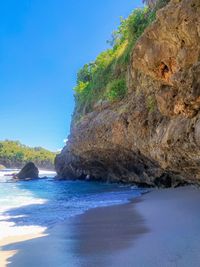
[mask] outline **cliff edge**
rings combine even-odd
[[[144,32],[137,42],[133,49],[126,77],[128,91],[125,97],[120,101],[109,102],[103,101],[95,105],[91,112],[86,113],[78,123],[73,120],[69,140],[61,153],[56,157],[55,165],[59,178],[78,178],[82,179],[89,178],[100,180],[131,182],[153,186],[175,186],[188,182],[200,183],[200,0],[171,0],[169,4],[158,11],[156,19]]]

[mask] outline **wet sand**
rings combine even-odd
[[[70,219],[66,222],[46,231],[47,236],[3,246],[3,251],[18,251],[9,259],[11,263],[6,266],[15,267],[42,267],[46,266],[51,267],[137,267],[200,267],[200,193],[199,189],[188,187],[175,189],[155,190],[139,198],[128,204],[90,210],[84,214]]]

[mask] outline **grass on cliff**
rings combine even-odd
[[[7,167],[20,167],[27,163],[31,161],[35,163],[38,167],[49,168],[53,169],[54,167],[54,162],[55,156],[56,154],[47,150],[43,148],[39,147],[32,148],[21,144],[19,141],[14,141],[6,140],[4,141],[0,141],[0,164],[1,164]]]
[[[74,116],[75,121],[80,117],[93,110],[94,104],[100,100],[119,101],[125,96],[127,91],[126,78],[127,71],[132,51],[135,44],[144,31],[155,19],[156,15],[156,11],[168,3],[170,0],[150,0],[152,1],[144,0],[145,3],[151,2],[151,6],[142,8],[136,9],[131,13],[129,17],[125,19],[121,18],[120,24],[117,30],[112,33],[112,38],[109,42],[111,48],[103,52],[97,57],[95,61],[84,65],[77,75],[77,84],[74,89],[76,106]]]

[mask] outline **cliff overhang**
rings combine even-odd
[[[185,183],[200,183],[200,177],[200,15],[200,0],[172,0],[169,4],[158,12],[156,21],[149,27],[145,31],[135,46],[132,52],[131,62],[128,68],[127,78],[128,94],[122,101],[111,103],[101,103],[95,106],[93,111],[84,116],[79,122],[72,122],[71,132],[68,143],[61,153],[56,157],[55,164],[58,176],[62,178],[84,179],[89,177],[93,179],[137,183],[152,186],[163,186],[167,187],[181,185]]]

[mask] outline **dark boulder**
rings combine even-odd
[[[14,178],[20,180],[26,180],[35,179],[39,178],[39,171],[37,167],[36,167],[34,163],[30,162],[26,164],[21,170],[18,174],[16,174]]]

